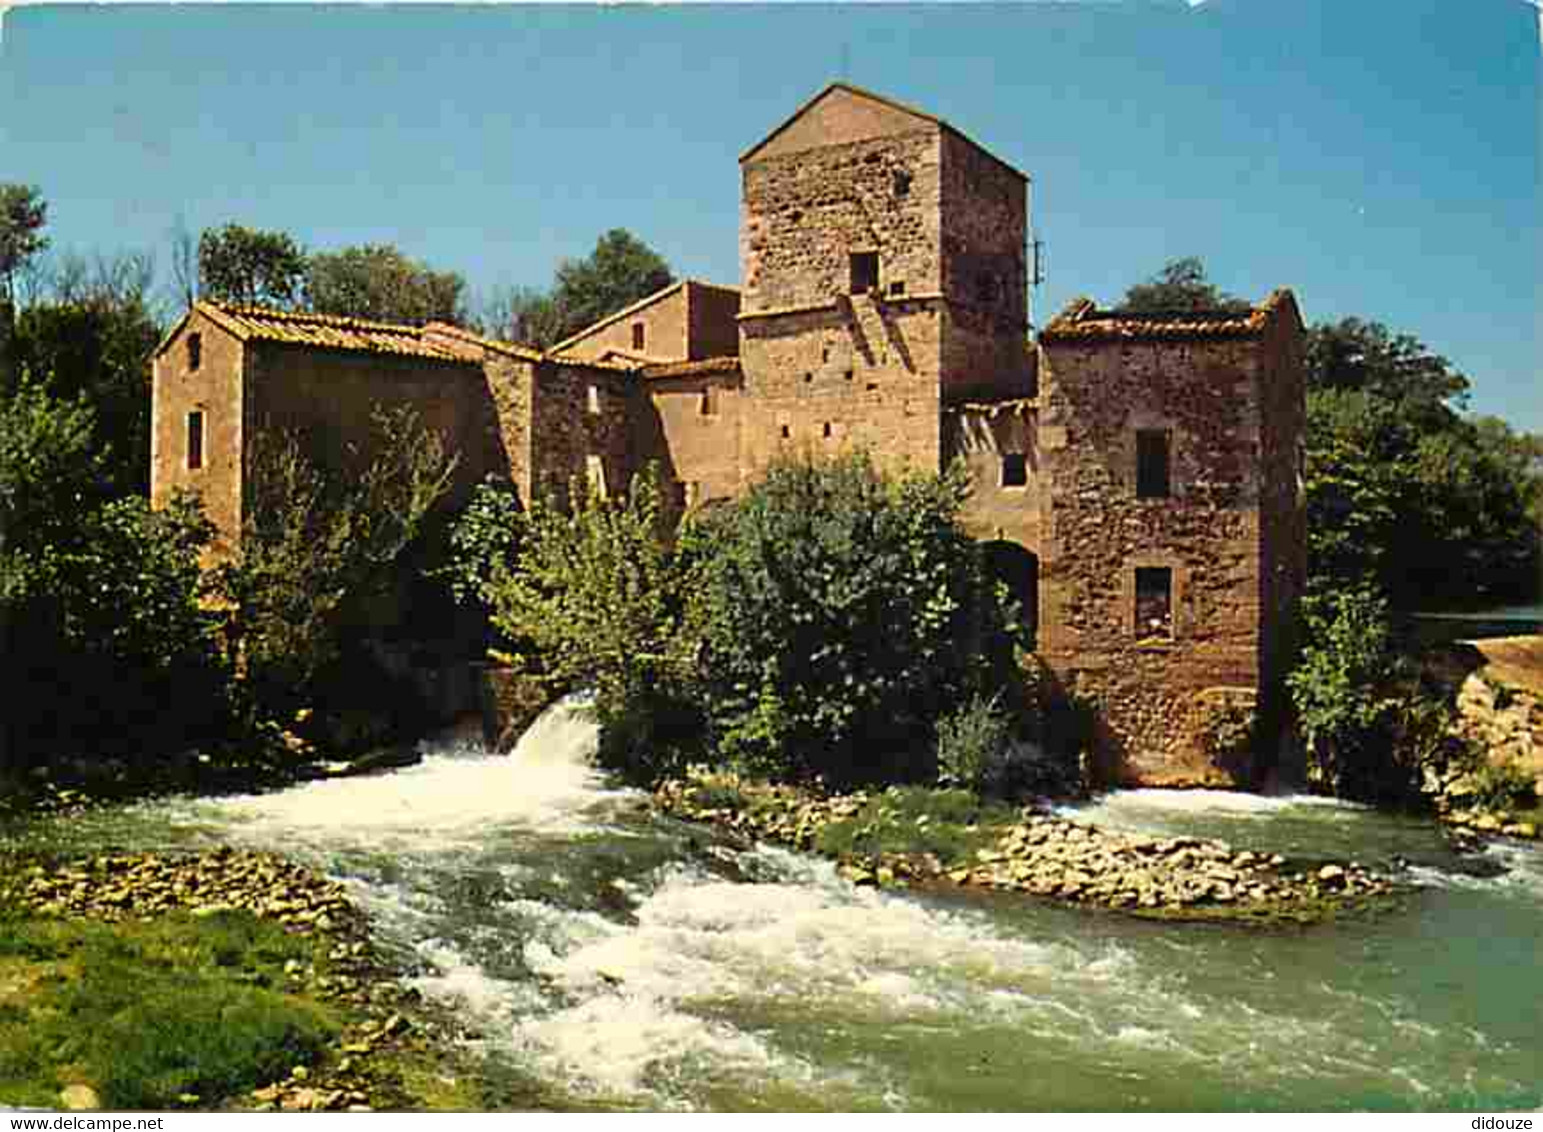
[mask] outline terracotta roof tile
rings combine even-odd
[[[337,350],[428,358],[461,363],[473,363],[465,354],[435,340],[421,327],[375,322],[358,319],[200,301],[196,307],[215,322],[243,341],[262,341]]]

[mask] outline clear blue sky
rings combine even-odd
[[[289,231],[310,249],[387,241],[438,268],[460,270],[475,294],[503,284],[547,285],[559,257],[585,255],[605,228],[628,227],[659,250],[679,274],[737,282],[738,155],[830,80],[840,77],[934,112],[1034,178],[1034,224],[1047,245],[1048,280],[1035,298],[1041,322],[1078,293],[1108,302],[1176,256],[1199,255],[1222,288],[1255,299],[1279,284],[1294,287],[1309,322],[1359,314],[1416,335],[1471,376],[1473,408],[1543,433],[1543,237],[1540,233],[1540,51],[1538,10],[1522,0],[1132,0],[1101,4],[753,6],[42,6],[11,9],[0,45],[0,180],[39,184],[48,201],[55,248],[80,252],[150,250],[169,265],[169,232],[179,218],[195,231],[229,221]]]

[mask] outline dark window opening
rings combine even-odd
[[[833,434],[833,427],[830,421],[823,424],[822,435],[826,438],[830,438]]]
[[[1172,569],[1165,567],[1142,567],[1135,570],[1135,634],[1138,638],[1165,637],[1171,638],[1173,634],[1172,599]]]
[[[895,297],[904,296],[906,288],[904,281],[897,281],[890,282],[888,289],[889,296]]]
[[[700,403],[700,416],[716,416],[718,412],[717,391],[711,387],[707,387],[702,392]]]
[[[1002,459],[1001,482],[1001,487],[1022,487],[1027,485],[1028,480],[1026,454],[1019,452],[1003,453]]]
[[[789,439],[791,434],[789,425],[784,424],[780,428],[780,434],[782,439]]]
[[[1171,496],[1170,463],[1170,434],[1164,430],[1139,430],[1137,434],[1137,474],[1136,493],[1138,498],[1165,498]]]
[[[854,376],[854,369],[848,369],[844,371],[844,378],[847,380],[853,380]]]
[[[188,413],[187,422],[187,467],[190,471],[203,468],[204,415],[202,411],[195,410]]]
[[[893,174],[892,180],[893,192],[896,197],[908,197],[912,182],[912,175],[909,171],[901,170],[896,170]]]
[[[978,303],[991,304],[995,302],[997,297],[997,285],[995,277],[988,273],[982,272],[976,277],[976,295]]]
[[[879,285],[879,256],[877,252],[859,252],[850,254],[850,289],[852,294],[865,294],[877,289]]]
[[[635,350],[643,350],[645,346],[645,324],[642,322],[634,322],[631,328],[632,348]]]
[[[812,372],[806,372],[804,375],[804,382],[807,384],[812,383],[813,377]]]
[[[822,347],[822,362],[828,362],[830,358],[830,349],[828,345]]]
[[[187,369],[194,372],[201,367],[201,334],[193,333],[187,339]]]

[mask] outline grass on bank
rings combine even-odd
[[[223,912],[209,916],[169,915],[149,921],[112,924],[31,916],[16,908],[0,909],[0,1104],[57,1107],[64,1087],[79,1083],[93,1088],[105,1109],[166,1108],[211,1104],[285,1075],[294,1065],[313,1061],[341,1028],[342,1018],[329,1006],[283,992],[286,962],[315,962],[315,942],[244,912]]]

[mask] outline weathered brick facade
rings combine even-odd
[[[303,425],[330,447],[357,442],[373,401],[410,403],[462,453],[457,495],[488,471],[509,476],[525,499],[586,477],[617,493],[644,465],[656,464],[683,507],[736,495],[775,459],[865,448],[887,467],[934,471],[962,459],[974,488],[962,518],[1020,594],[1052,683],[1097,707],[1099,760],[1106,777],[1118,782],[1238,784],[1256,778],[1262,766],[1214,758],[1204,742],[1209,721],[1231,704],[1258,709],[1264,760],[1283,719],[1282,682],[1306,560],[1300,480],[1303,413],[1301,322],[1292,297],[1281,291],[1252,311],[1121,317],[1079,300],[1028,343],[1026,269],[1028,179],[938,119],[846,85],[833,83],[742,157],[741,289],[682,281],[542,352],[444,326],[403,327],[198,305],[157,352],[152,492],[159,501],[176,485],[199,487],[222,531],[240,525],[243,453],[260,421]],[[188,413],[203,412],[203,467],[188,468]],[[190,335],[200,336],[199,368],[189,368]]]

